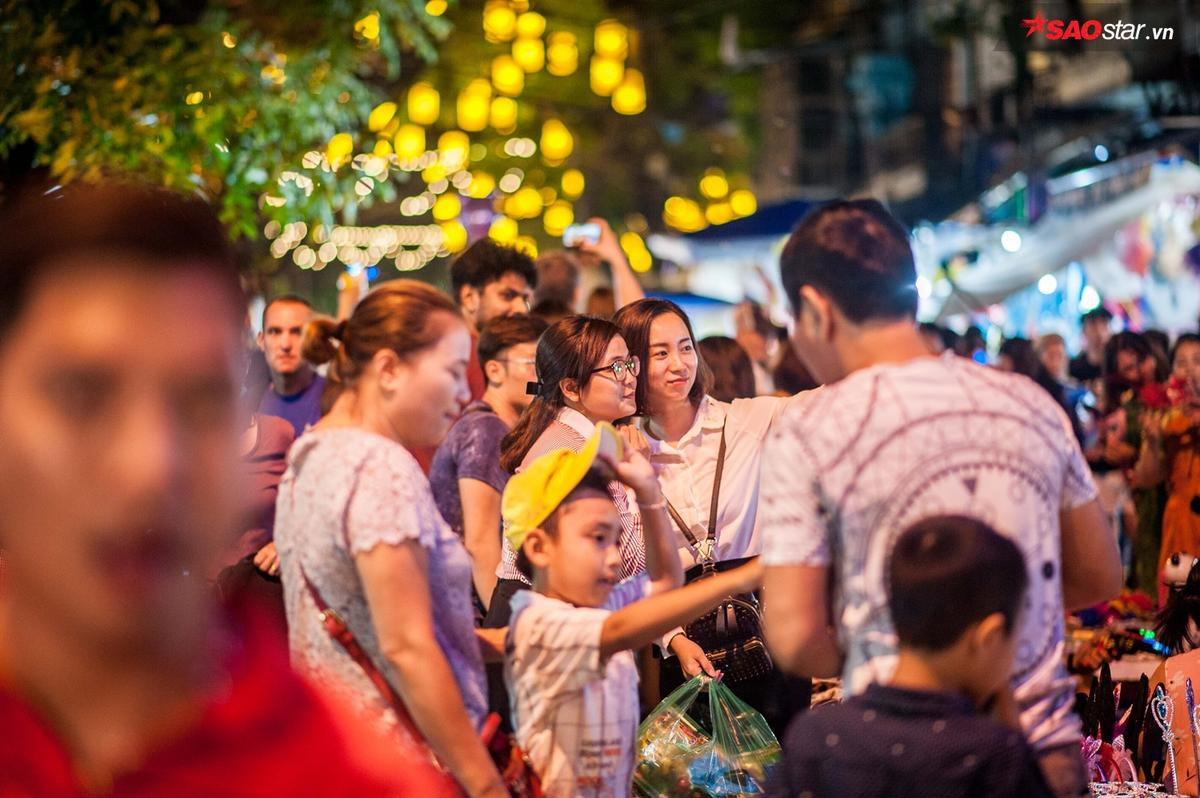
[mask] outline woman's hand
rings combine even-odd
[[[598,217],[588,218],[588,223],[597,225],[600,231],[599,240],[594,244],[586,238],[580,240],[576,247],[581,251],[598,257],[610,263],[625,261],[625,256],[618,239],[610,224],[604,218]]]
[[[648,439],[640,427],[633,423],[625,424],[617,428],[622,439],[624,447],[626,451],[636,451],[640,452],[648,459],[651,454],[651,447]]]
[[[673,637],[669,645],[671,650],[679,660],[682,671],[686,677],[691,678],[703,672],[714,679],[721,675],[721,671],[715,668],[705,654],[702,648],[684,634],[680,633]]]
[[[663,499],[656,472],[645,454],[631,448],[625,448],[621,462],[609,463],[614,469],[619,480],[633,490],[638,503],[648,505],[657,503]]]
[[[261,571],[269,575],[274,576],[279,575],[280,565],[275,543],[272,541],[266,544],[256,552],[253,562],[256,567]]]
[[[1160,410],[1149,410],[1144,412],[1141,418],[1141,427],[1144,441],[1156,447],[1160,446],[1164,435],[1163,426],[1167,412]]]
[[[508,627],[494,629],[475,628],[475,632],[477,641],[479,645],[482,658],[485,663],[503,664],[505,656],[505,649]]]

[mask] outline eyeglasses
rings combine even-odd
[[[627,371],[631,375],[636,378],[640,372],[640,359],[636,356],[630,356],[626,361],[618,360],[608,365],[591,370],[592,374],[608,371],[612,373],[616,381],[622,381]]]
[[[535,359],[529,358],[492,358],[499,362],[516,364],[530,366],[535,365]]]

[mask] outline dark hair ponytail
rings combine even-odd
[[[514,473],[536,441],[555,419],[566,403],[560,385],[564,379],[573,379],[581,391],[592,376],[591,370],[599,366],[612,339],[621,333],[613,322],[594,317],[575,315],[563,319],[550,326],[539,338],[535,358],[535,366],[540,386],[539,392],[513,428],[501,441],[500,463],[509,473]]]
[[[369,292],[358,304],[349,318],[339,322],[328,316],[319,315],[309,320],[302,331],[301,357],[313,365],[331,364],[327,374],[328,383],[322,398],[323,411],[327,409],[346,387],[353,385],[377,351],[388,348],[403,358],[435,345],[453,325],[463,323],[457,308],[448,296],[430,285],[414,280],[399,279],[384,283]]]

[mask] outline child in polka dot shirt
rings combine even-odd
[[[1020,732],[1009,686],[1016,643],[1015,628],[1027,585],[1026,564],[1017,546],[978,520],[959,516],[927,518],[911,527],[898,539],[889,563],[889,608],[899,642],[899,662],[889,685],[876,684],[841,704],[818,709],[800,716],[786,733],[784,761],[773,787],[773,795],[794,798],[895,798],[935,796],[942,798],[1040,798],[1051,795],[1033,753]]]

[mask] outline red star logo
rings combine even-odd
[[[1031,36],[1035,33],[1044,31],[1047,20],[1039,9],[1033,19],[1023,19],[1022,23],[1027,29],[1027,38]]]

